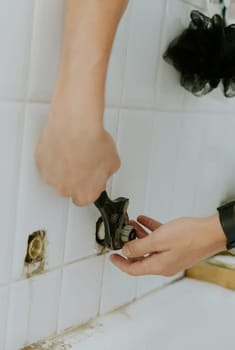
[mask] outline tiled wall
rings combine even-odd
[[[59,198],[53,189],[43,183],[36,169],[33,158],[34,147],[45,122],[56,76],[61,45],[64,8],[64,0],[0,0],[0,42],[1,46],[0,65],[0,210],[1,224],[0,247],[0,350],[18,350],[24,345],[84,323],[99,313],[106,312],[125,304],[170,280],[162,277],[147,277],[137,278],[126,276],[109,263],[108,256],[96,256],[94,237],[95,224],[98,214],[96,207],[82,208],[75,207],[70,200]],[[109,187],[112,197],[122,195],[130,197],[130,217],[145,213],[163,221],[179,216],[212,214],[221,200],[235,193],[234,116],[235,99],[225,99],[220,89],[201,99],[193,97],[180,87],[177,73],[160,58],[167,44],[188,22],[190,7],[179,0],[132,0],[120,26],[115,42],[111,59],[107,84],[107,107],[105,113],[105,124],[116,140],[122,159],[122,168],[114,177]],[[47,258],[45,272],[30,279],[24,279],[23,266],[28,236],[32,231],[45,229],[48,235]]]

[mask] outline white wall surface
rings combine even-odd
[[[0,0],[0,159],[0,211],[1,223],[0,246],[0,350],[18,350],[25,345],[75,326],[80,325],[99,314],[110,311],[141,296],[151,290],[164,285],[169,279],[158,277],[147,277],[135,278],[126,276],[109,263],[108,256],[97,257],[94,242],[95,221],[99,215],[95,207],[81,208],[75,207],[70,200],[59,198],[55,191],[43,183],[34,164],[33,153],[36,141],[45,122],[58,67],[63,25],[64,0]],[[188,22],[191,7],[178,0],[132,0],[119,28],[113,50],[107,83],[107,99],[105,115],[106,126],[116,140],[122,160],[121,170],[114,176],[111,186],[111,194],[113,198],[120,195],[130,197],[130,217],[145,213],[163,221],[186,215],[204,216],[214,213],[219,202],[235,193],[235,175],[234,138],[235,122],[234,111],[235,99],[225,99],[220,89],[201,99],[192,96],[180,87],[178,74],[162,60],[161,56],[169,40],[173,39]],[[46,229],[48,238],[47,260],[44,273],[27,280],[23,275],[23,267],[28,235],[34,230]]]

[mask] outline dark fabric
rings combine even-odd
[[[184,32],[172,41],[163,56],[166,61],[177,69],[181,75],[181,85],[196,96],[202,96],[207,94],[218,86],[219,82],[222,81],[224,88],[224,94],[227,98],[235,96],[235,24],[226,26],[224,17],[215,14],[211,19],[198,11],[191,11],[191,21],[189,27],[183,31]]]

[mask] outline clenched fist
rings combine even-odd
[[[74,204],[82,206],[95,201],[106,187],[106,183],[108,179],[120,166],[120,160],[113,140],[109,133],[105,131],[101,124],[95,124],[90,125],[75,118],[59,118],[53,117],[48,119],[48,122],[43,131],[38,143],[35,154],[36,163],[40,171],[45,182],[55,187],[59,194],[66,197],[72,197]]]

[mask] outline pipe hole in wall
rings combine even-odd
[[[26,277],[30,277],[33,275],[38,274],[44,271],[45,263],[46,238],[46,231],[44,230],[39,230],[34,232],[28,236],[27,246],[24,264],[25,272],[24,270]]]

